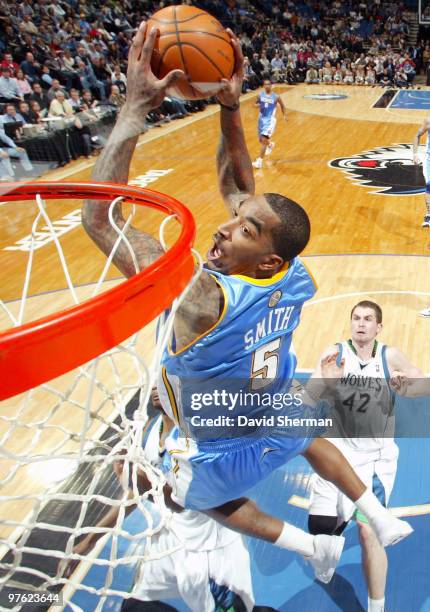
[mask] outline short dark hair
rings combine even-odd
[[[284,261],[290,261],[304,250],[309,241],[310,235],[310,220],[305,210],[296,202],[284,196],[274,193],[264,193],[264,197],[272,209],[280,219],[280,223],[272,230],[272,237],[275,253],[284,259]]]
[[[383,316],[381,307],[376,303],[368,300],[363,300],[358,303],[352,308],[351,313],[351,320],[355,310],[359,307],[364,308],[368,308],[373,310],[375,314],[376,318],[378,324],[382,324],[382,322]]]

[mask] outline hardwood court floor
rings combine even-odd
[[[430,371],[430,355],[422,350],[430,322],[416,316],[417,311],[429,305],[428,264],[430,233],[420,228],[423,212],[423,195],[398,196],[375,193],[367,185],[359,185],[338,169],[327,166],[330,160],[400,143],[410,143],[423,117],[423,111],[395,111],[371,108],[381,91],[376,89],[297,86],[280,89],[289,114],[286,122],[279,113],[275,137],[276,147],[262,170],[255,172],[257,192],[278,191],[300,202],[309,212],[312,223],[312,238],[305,252],[320,288],[314,305],[308,307],[295,339],[302,368],[311,368],[324,345],[347,334],[348,311],[353,303],[365,295],[380,300],[387,312],[384,341],[402,346],[421,367]],[[210,106],[207,111],[149,132],[142,137],[132,163],[130,178],[140,177],[151,170],[170,171],[148,186],[176,197],[185,203],[195,215],[198,227],[197,248],[205,254],[215,227],[227,217],[218,192],[215,167],[215,155],[218,138],[218,110]],[[72,276],[76,284],[95,282],[95,268],[105,260],[88,239],[80,226],[62,238],[71,263]],[[57,265],[58,258],[51,243],[37,251],[35,275],[30,286],[31,295],[65,288],[64,276]],[[6,203],[1,208],[5,220],[0,231],[0,249],[11,245],[28,234],[34,214],[29,203]],[[0,250],[2,299],[17,300],[21,290],[27,254],[22,252]],[[257,110],[254,106],[255,95],[250,94],[242,103],[243,121],[251,156],[255,157],[259,149],[256,132]],[[90,179],[92,163],[75,162],[69,169],[47,175],[46,179],[78,181]],[[49,204],[53,219],[59,219],[79,207],[80,202]],[[347,99],[323,101],[304,98],[308,93],[346,93]],[[151,214],[140,214],[138,225],[155,231],[159,221]],[[54,294],[49,307],[56,309]],[[109,277],[119,276],[113,269]],[[340,299],[339,294],[354,294]]]

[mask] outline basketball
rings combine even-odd
[[[234,69],[234,54],[229,35],[219,21],[206,12],[194,7],[183,5],[165,7],[153,15],[148,22],[147,32],[150,33],[152,27],[158,28],[159,32],[157,36],[151,61],[151,66],[154,73],[158,78],[162,78],[173,69],[180,69],[184,71],[185,75],[177,80],[168,90],[168,94],[185,99],[205,99],[217,93],[221,87],[220,82],[222,78],[230,78]]]

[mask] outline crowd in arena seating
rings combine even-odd
[[[358,1],[312,1],[272,3],[267,0],[256,0],[255,5],[246,4],[246,12],[241,27],[242,31],[241,40],[246,57],[245,64],[246,79],[245,90],[257,88],[267,77],[273,81],[294,84],[299,82],[334,84],[409,87],[423,67],[427,68],[429,60],[429,48],[420,43],[415,46],[407,46],[408,25],[403,4],[378,2],[370,4]]]
[[[86,154],[91,155],[91,144],[86,123],[97,117],[96,108],[107,105],[119,109],[125,103],[127,56],[134,31],[142,19],[171,2],[95,0],[5,0],[0,9],[0,104],[4,105],[0,119],[0,138],[3,131],[2,124],[11,121],[6,104],[13,104],[23,124],[48,125],[42,120],[52,117],[71,118],[81,112],[74,125],[82,134]],[[427,70],[430,62],[430,48],[420,43],[412,47],[407,44],[408,25],[403,4],[381,0],[369,3],[359,0],[200,0],[196,2],[185,1],[189,4],[197,5],[217,16],[225,26],[231,27],[240,38],[245,56],[244,92],[258,88],[267,77],[274,82],[292,84],[303,82],[313,84],[372,85],[409,87],[422,69]],[[206,102],[189,102],[167,97],[159,109],[150,113],[148,123],[154,126],[205,108]]]

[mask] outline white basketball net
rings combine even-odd
[[[98,596],[90,609],[101,610],[110,596],[130,597],[132,566],[161,556],[151,549],[151,538],[168,524],[170,513],[164,504],[163,493],[164,478],[160,470],[146,460],[142,444],[142,434],[147,418],[147,407],[152,387],[157,379],[160,360],[172,329],[174,315],[185,295],[201,273],[201,258],[196,254],[198,264],[194,278],[180,297],[175,300],[168,317],[160,317],[158,335],[155,343],[155,322],[118,346],[74,371],[3,403],[0,420],[0,607],[20,610],[27,593],[62,592],[64,599],[72,610],[86,609],[74,601],[81,591]],[[35,247],[41,226],[54,242],[65,278],[70,299],[67,306],[76,304],[106,289],[106,276],[116,250],[123,240],[127,246],[137,271],[139,266],[125,234],[136,212],[133,206],[122,232],[114,223],[112,212],[120,197],[110,204],[110,220],[118,235],[117,241],[96,285],[82,289],[73,286],[62,246],[42,198],[36,196],[36,216],[32,228],[28,260],[21,300],[14,308],[0,300],[3,313],[13,326],[23,325],[26,317]],[[82,556],[72,551],[81,537],[94,532],[104,534],[89,555]],[[138,516],[133,534],[124,525],[126,509],[136,503]],[[145,471],[152,485],[151,490],[142,495],[137,488],[137,468]],[[111,509],[119,511],[114,527],[102,527],[95,529],[94,525]],[[83,561],[69,578],[62,573],[69,560]],[[124,460],[121,486],[113,471],[114,461]],[[165,249],[164,230],[170,216],[160,226],[160,241]],[[104,558],[98,554],[109,542],[111,552]],[[8,594],[22,592],[25,596],[19,603]],[[147,366],[144,359],[151,344],[154,351]],[[96,579],[91,583],[87,570],[95,571]]]

